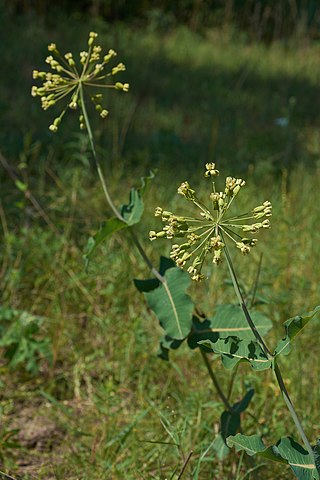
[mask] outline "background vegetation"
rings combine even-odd
[[[169,479],[176,468],[180,469],[190,450],[195,451],[183,477],[191,479],[201,456],[210,446],[219,427],[218,418],[223,408],[210,384],[199,353],[182,349],[173,354],[169,364],[156,357],[160,332],[157,322],[133,287],[132,278],[149,276],[127,238],[118,235],[109,240],[86,274],[81,257],[88,237],[108,215],[90,160],[86,137],[77,131],[77,119],[70,114],[55,137],[47,129],[53,114],[43,112],[30,96],[32,68],[42,68],[48,42],[55,41],[64,51],[80,51],[90,29],[100,32],[102,45],[116,49],[128,68],[122,77],[131,84],[129,95],[111,95],[109,101],[110,119],[94,127],[105,169],[118,204],[127,201],[128,189],[137,177],[156,167],[160,169],[148,198],[144,225],[139,227],[148,252],[157,264],[159,254],[168,254],[167,245],[149,245],[147,231],[156,223],[152,213],[157,204],[174,207],[179,201],[174,195],[179,182],[188,178],[198,184],[205,161],[216,161],[225,174],[243,175],[249,183],[241,195],[244,206],[268,199],[274,204],[273,229],[262,238],[253,263],[244,258],[238,267],[244,284],[250,286],[256,275],[260,251],[264,258],[258,293],[268,302],[263,308],[275,324],[268,341],[282,334],[281,323],[295,314],[307,311],[319,303],[319,232],[320,208],[318,194],[320,161],[319,98],[319,8],[317,2],[211,2],[207,1],[151,2],[76,2],[60,2],[57,8],[41,0],[1,2],[2,72],[0,83],[0,143],[1,295],[0,312],[1,384],[0,469],[18,479]],[[297,342],[294,354],[282,361],[286,378],[309,438],[319,438],[319,337],[307,333]],[[245,433],[263,433],[270,444],[284,434],[296,434],[269,373],[253,374],[247,366],[240,367],[233,395],[240,398],[248,386],[255,388],[255,408],[249,407],[244,423]],[[207,312],[212,312],[217,302],[235,301],[225,269],[214,270],[206,287],[193,285],[191,293]],[[202,464],[198,479],[235,478],[238,467],[242,479],[249,467],[233,452],[223,464],[210,448]],[[287,479],[292,473],[269,463],[244,478]],[[212,364],[221,380],[225,374],[218,360]]]

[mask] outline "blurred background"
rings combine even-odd
[[[38,99],[31,98],[32,70],[46,70],[47,45],[54,41],[62,52],[78,53],[86,48],[89,31],[99,32],[98,42],[105,52],[112,47],[127,69],[116,79],[130,84],[129,93],[112,92],[104,98],[111,115],[103,122],[94,114],[92,120],[99,153],[116,205],[127,201],[130,186],[139,184],[139,177],[155,167],[159,170],[150,194],[146,199],[146,212],[138,232],[155,264],[160,254],[168,254],[169,244],[149,245],[148,230],[155,227],[154,208],[159,205],[171,209],[184,207],[175,196],[177,186],[187,178],[202,191],[203,163],[215,161],[222,175],[241,176],[249,181],[241,201],[244,208],[268,199],[274,203],[273,229],[262,238],[260,250],[238,264],[245,285],[250,285],[256,276],[261,252],[263,257],[259,291],[264,300],[264,309],[275,325],[269,343],[283,333],[281,323],[291,316],[310,310],[319,300],[319,256],[320,81],[320,3],[316,0],[132,0],[59,0],[0,0],[1,77],[0,82],[0,347],[2,354],[0,362],[0,469],[20,479],[167,479],[191,449],[195,452],[185,478],[194,478],[192,471],[218,431],[221,408],[195,352],[180,349],[168,364],[156,358],[160,329],[130,280],[150,275],[125,236],[116,235],[101,248],[88,273],[84,271],[82,256],[87,240],[111,214],[105,202],[92,164],[87,135],[79,130],[77,115],[69,111],[55,136],[47,128],[60,110],[42,111]],[[316,332],[306,334],[297,347],[294,370],[288,359],[283,368],[305,427],[312,439],[319,437],[318,326]],[[241,396],[249,385],[256,389],[256,403],[245,425],[247,433],[264,433],[270,442],[289,432],[295,435],[294,428],[284,421],[285,413],[270,373],[258,376],[241,366],[233,394]],[[213,311],[217,302],[235,302],[224,271],[211,270],[207,288],[193,285],[191,293],[205,311]],[[224,463],[210,453],[198,479],[234,478],[240,459],[233,452]],[[264,479],[292,478],[282,467],[261,467]],[[168,443],[167,422],[179,448]],[[217,373],[223,383],[226,375],[216,360]],[[244,479],[246,464],[239,467]]]
[[[311,165],[317,156],[319,116],[319,29],[320,4],[315,0],[252,1],[210,1],[206,0],[154,1],[62,1],[53,3],[48,1],[17,1],[1,2],[1,23],[3,73],[1,77],[1,129],[0,140],[3,153],[17,155],[27,146],[43,150],[41,155],[56,141],[43,126],[46,120],[50,123],[52,112],[43,113],[29,93],[32,83],[32,69],[43,69],[47,43],[54,41],[64,49],[76,52],[85,46],[88,29],[99,30],[102,46],[115,48],[128,70],[122,77],[132,85],[129,96],[110,95],[110,109],[113,113],[103,127],[97,127],[100,142],[113,159],[126,158],[134,164],[144,162],[161,166],[170,162],[188,164],[213,160],[230,163],[245,171],[249,165],[260,164],[277,172],[297,160]],[[68,157],[74,153],[74,119],[70,119],[70,126],[63,128],[57,142],[68,150]]]

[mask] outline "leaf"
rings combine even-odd
[[[254,389],[249,389],[243,398],[239,401],[235,403],[232,407],[232,411],[239,413],[240,413],[244,412],[247,408],[254,394]]]
[[[145,297],[150,307],[156,314],[162,327],[168,336],[176,340],[183,340],[189,333],[192,326],[192,317],[193,303],[189,295],[185,292],[191,281],[190,276],[180,269],[176,267],[166,270],[164,277],[165,281],[152,291],[145,292]]]
[[[139,222],[142,216],[144,209],[143,197],[151,180],[155,177],[155,173],[152,171],[150,171],[150,175],[146,177],[141,177],[141,184],[139,188],[132,187],[130,191],[129,199],[129,203],[122,206],[120,211],[122,216],[125,220],[129,226],[131,226]]]
[[[254,394],[254,389],[249,389],[245,395],[242,400],[239,401],[232,405],[231,409],[223,412],[220,418],[221,431],[221,435],[224,441],[231,435],[235,435],[240,428],[241,420],[240,414],[245,411],[249,404]]]
[[[313,449],[315,457],[315,462],[317,471],[320,473],[320,441],[319,439]]]
[[[224,366],[228,369],[232,368],[241,361],[245,361],[249,362],[254,370],[264,370],[270,368],[272,363],[270,359],[266,355],[258,343],[253,340],[241,339],[234,336],[230,336],[225,338],[218,337],[215,341],[205,340],[198,342],[207,346],[216,353],[221,354]]]
[[[212,446],[217,455],[218,459],[221,461],[225,459],[228,455],[230,453],[230,449],[226,444],[220,433],[216,436]]]
[[[234,335],[242,339],[246,338],[255,339],[255,338],[248,324],[241,307],[237,305],[227,304],[220,304],[222,305],[217,305],[215,315],[209,319],[212,331],[223,333],[225,337]],[[258,330],[260,335],[264,335],[269,331],[272,326],[271,320],[261,312],[252,310],[251,315],[252,319]]]
[[[244,450],[249,456],[258,455],[268,459],[282,463],[286,463],[284,459],[277,453],[273,451],[273,447],[266,447],[263,442],[260,436],[256,435],[248,436],[238,433],[237,435],[228,437],[226,442],[229,447],[235,447],[237,452],[238,451]]]
[[[170,349],[174,350],[178,349],[183,342],[183,340],[177,340],[173,339],[167,335],[165,335],[160,341],[160,346],[158,354],[158,357],[166,361],[169,361],[169,351]]]
[[[148,189],[150,184],[156,176],[158,169],[154,169],[149,171],[149,176],[147,176],[141,177],[141,184],[138,188],[139,191],[141,196],[144,196]]]
[[[195,316],[193,318],[193,329],[188,339],[188,344],[191,349],[200,347],[199,342],[207,339],[215,342],[219,337],[236,336],[241,339],[255,339],[253,334],[243,314],[243,311],[240,306],[229,304],[221,304],[216,307],[216,311],[214,316],[210,318],[206,318],[201,320]],[[271,320],[263,314],[257,311],[253,311],[251,315],[254,322],[260,334],[263,335],[268,332],[272,326]],[[212,351],[203,345],[201,349]]]
[[[311,320],[315,317],[319,318],[320,314],[320,304],[313,311],[303,315],[294,317],[287,320],[284,324],[286,335],[278,344],[275,350],[275,356],[281,355],[288,355],[291,350],[291,343],[294,339],[309,322]]]
[[[139,291],[144,293],[147,292],[151,291],[158,287],[160,285],[160,281],[155,278],[151,278],[153,279],[148,279],[144,280],[134,279],[134,284]],[[166,257],[162,256],[160,258],[160,264],[158,272],[159,271],[160,275],[164,276],[165,272],[170,268],[176,267],[176,265],[174,261]]]
[[[208,353],[212,352],[212,349],[201,342],[201,341],[208,340],[215,342],[219,338],[219,334],[212,332],[211,327],[211,323],[209,319],[203,319],[201,322],[198,317],[194,315],[192,319],[192,330],[189,335],[187,340],[189,348],[193,349],[200,348],[204,351]]]
[[[241,421],[240,418],[240,414],[236,412],[226,411],[224,411],[221,416],[220,418],[221,430],[221,435],[225,442],[227,437],[231,435],[235,435],[239,429]]]
[[[103,223],[100,229],[94,236],[89,238],[87,243],[83,257],[85,264],[85,268],[87,269],[90,261],[97,247],[108,237],[115,232],[124,228],[128,227],[128,225],[116,217],[113,217]]]
[[[288,463],[296,475],[298,479],[302,480],[306,480],[319,479],[319,476],[317,472],[315,467],[314,460],[308,452],[291,438],[287,437],[288,438],[283,438],[277,443],[276,448],[279,453]]]
[[[129,203],[121,207],[121,215],[125,220],[128,225],[131,226],[138,223],[142,216],[144,210],[144,206],[142,198],[140,195],[138,190],[133,187],[130,191],[129,199]]]
[[[240,434],[234,436],[230,436],[227,440],[227,445],[230,447],[235,447],[237,451],[244,450],[249,456],[258,455],[277,462],[286,463],[289,465],[299,480],[319,480],[319,477],[315,467],[314,460],[308,452],[304,448],[289,437],[285,437],[280,439],[275,446],[267,447],[264,444],[260,436],[256,435],[251,436],[247,436]]]
[[[137,188],[131,188],[129,198],[129,202],[127,205],[123,205],[120,210],[121,216],[123,217],[124,221],[116,217],[111,218],[103,223],[100,229],[94,236],[90,237],[87,243],[83,257],[85,264],[85,268],[87,269],[93,254],[97,247],[108,237],[115,232],[133,225],[139,222],[142,216],[144,210],[144,206],[142,198],[145,193],[150,182],[155,176],[155,172],[150,171],[150,175],[145,177],[141,177],[141,185]]]

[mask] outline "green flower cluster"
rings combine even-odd
[[[120,82],[105,84],[106,80],[120,72],[125,70],[125,65],[120,63],[112,68],[109,72],[105,73],[105,69],[108,63],[117,55],[115,51],[110,49],[107,54],[102,54],[102,47],[94,44],[98,34],[94,32],[90,32],[88,42],[88,50],[80,52],[78,65],[74,59],[72,53],[67,53],[62,56],[57,48],[56,44],[52,43],[47,47],[50,54],[46,59],[46,63],[50,66],[52,71],[48,72],[35,70],[33,72],[33,78],[42,82],[42,86],[33,86],[31,91],[32,97],[40,96],[42,107],[45,111],[64,98],[68,98],[68,103],[62,112],[53,122],[48,128],[55,133],[57,131],[62,119],[68,108],[75,110],[79,107],[82,111],[81,89],[84,87],[109,88],[127,92],[129,88],[129,84]],[[103,94],[99,93],[91,96],[91,99],[95,106],[95,108],[102,118],[106,118],[108,114],[108,110],[102,107]],[[80,127],[82,129],[86,128],[84,116],[82,112],[79,117]]]
[[[159,207],[155,209],[155,216],[160,217],[165,224],[160,232],[150,231],[149,235],[150,241],[159,238],[165,238],[171,240],[175,238],[184,238],[186,242],[179,244],[173,244],[170,256],[180,268],[186,268],[192,279],[198,281],[204,278],[202,268],[206,257],[210,255],[214,264],[219,265],[222,260],[222,253],[228,240],[232,241],[242,254],[247,255],[257,242],[257,238],[251,238],[245,235],[257,233],[262,229],[270,228],[270,221],[267,217],[272,216],[272,207],[270,202],[266,201],[252,210],[241,215],[225,217],[227,212],[238,193],[245,184],[245,180],[226,177],[224,191],[216,191],[215,182],[212,180],[212,189],[210,193],[211,207],[209,208],[200,201],[187,181],[183,182],[178,189],[178,193],[190,201],[200,209],[200,214],[199,218],[180,216],[174,214]],[[205,177],[210,178],[218,176],[219,172],[214,163],[206,163]]]

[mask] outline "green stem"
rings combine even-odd
[[[231,397],[232,391],[233,389],[234,383],[238,370],[238,365],[240,364],[238,364],[234,367],[231,378],[229,385],[227,397],[228,401]]]
[[[215,388],[217,392],[224,404],[227,410],[230,411],[231,409],[231,405],[228,400],[221,388],[217,379],[211,367],[211,365],[205,352],[200,348],[200,352],[201,354],[208,371],[210,377]]]
[[[129,232],[141,256],[145,262],[146,264],[154,275],[162,284],[166,284],[166,280],[154,266],[149,258],[145,252],[135,233],[132,228],[129,228]]]
[[[268,358],[273,359],[274,371],[279,387],[292,418],[307,450],[314,460],[314,453],[295,410],[286,387],[278,364],[274,361],[274,357],[259,333],[250,315],[240,289],[237,278],[227,246],[225,246],[225,251],[230,274],[237,297],[244,314],[254,336]]]
[[[241,291],[239,285],[235,271],[232,262],[228,249],[225,242],[224,240],[225,246],[225,250],[229,271],[238,300],[241,307],[252,332],[268,358],[273,355],[272,354],[259,333],[249,313],[244,299]]]
[[[113,202],[110,196],[103,174],[100,162],[97,156],[94,143],[92,130],[91,127],[86,108],[84,97],[83,88],[81,84],[80,89],[81,106],[88,134],[90,145],[95,163],[97,171],[102,187],[104,194],[109,205],[116,217],[122,221],[126,222],[125,221],[121,214],[116,207]]]
[[[311,457],[311,458],[315,459],[313,450],[307,438],[303,428],[295,410],[284,382],[279,366],[275,362],[274,370],[277,381],[283,396],[285,402],[288,408],[301,437],[306,448]]]
[[[263,257],[263,253],[261,253],[260,256],[256,277],[253,285],[252,292],[251,296],[250,307],[253,307],[255,302],[255,299],[259,282],[259,279],[261,271],[262,261]]]

